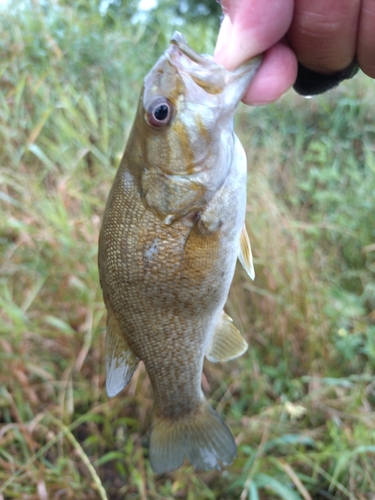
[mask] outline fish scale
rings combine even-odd
[[[144,363],[153,390],[154,410],[150,440],[150,462],[156,473],[177,469],[186,458],[198,469],[220,468],[231,463],[237,453],[232,433],[206,400],[200,387],[204,356],[213,362],[230,360],[246,352],[247,345],[229,317],[223,312],[238,257],[250,276],[254,274],[249,240],[244,225],[246,206],[246,158],[242,147],[233,130],[233,117],[235,109],[260,64],[260,58],[251,61],[231,73],[207,57],[194,53],[176,31],[168,49],[146,76],[133,127],[106,205],[99,241],[99,262],[100,278],[107,313],[106,355],[107,393],[114,397],[128,384],[141,359]]]

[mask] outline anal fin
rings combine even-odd
[[[214,333],[212,341],[205,354],[208,360],[212,362],[224,362],[239,357],[246,351],[249,346],[233,323],[233,321],[224,311]]]
[[[106,375],[106,390],[109,397],[113,397],[126,387],[129,382],[139,363],[139,358],[132,352],[125,339],[119,324],[112,311],[108,309],[107,318],[107,329],[105,341]]]
[[[241,232],[240,239],[240,251],[238,257],[242,265],[251,279],[254,280],[255,276],[251,246],[248,234],[247,235],[246,225],[244,224]]]

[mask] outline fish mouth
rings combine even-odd
[[[198,85],[205,91],[210,94],[217,94],[227,92],[227,87],[237,87],[237,96],[235,100],[241,99],[248,86],[255,75],[263,60],[263,56],[258,56],[246,62],[231,72],[227,70],[223,66],[214,62],[211,56],[199,54],[189,47],[183,35],[179,32],[175,31],[171,38],[170,45],[165,54],[167,58],[180,74],[184,74],[191,78]]]
[[[189,47],[183,35],[179,31],[175,31],[172,36],[170,40],[171,45],[176,47],[186,56],[193,62],[200,65],[207,66],[205,65],[212,66],[213,61],[208,58],[208,56],[204,56],[195,52],[194,50]]]

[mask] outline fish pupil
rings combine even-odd
[[[162,104],[155,109],[154,114],[155,119],[159,121],[163,121],[167,118],[169,110],[168,106],[164,104]]]
[[[164,127],[169,124],[172,117],[173,106],[166,97],[157,97],[148,109],[145,116],[147,121],[152,127],[156,128],[160,128]]]

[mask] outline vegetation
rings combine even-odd
[[[152,401],[147,375],[140,367],[125,392],[110,401],[105,394],[103,361],[105,314],[97,273],[97,238],[105,201],[135,113],[135,103],[144,75],[167,46],[174,19],[155,8],[151,23],[141,14],[130,22],[120,16],[99,13],[96,2],[13,3],[1,16],[0,65],[0,160],[0,499],[221,499],[226,500],[289,499],[374,499],[375,490],[375,152],[374,84],[362,75],[315,100],[305,100],[291,92],[275,105],[251,109],[240,108],[236,126],[249,158],[248,227],[255,257],[256,281],[251,283],[239,266],[226,308],[248,340],[251,348],[241,359],[218,366],[207,363],[202,380],[204,391],[231,427],[238,443],[238,459],[224,472],[195,473],[190,465],[170,474],[155,477],[148,462],[148,433]],[[196,21],[179,27],[197,51],[213,53],[216,21]]]

